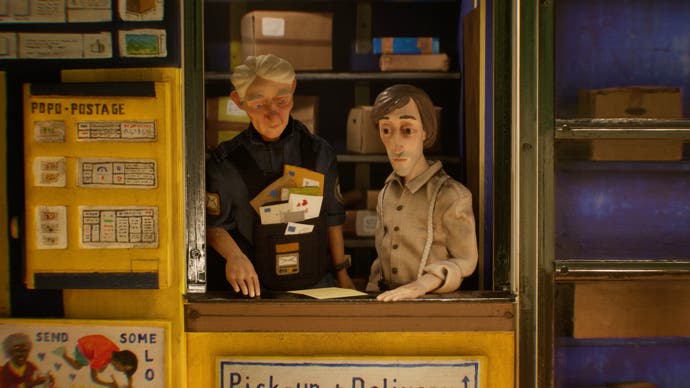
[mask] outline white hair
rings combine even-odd
[[[247,57],[242,65],[236,66],[231,76],[231,81],[241,100],[244,100],[246,91],[257,76],[267,80],[279,83],[292,84],[295,78],[295,73],[292,65],[287,61],[279,57],[272,54],[264,54],[266,55],[252,56]]]
[[[5,354],[10,359],[12,355],[12,347],[19,345],[24,345],[30,350],[32,346],[32,343],[28,335],[24,333],[14,333],[7,336],[3,341],[3,350]]]

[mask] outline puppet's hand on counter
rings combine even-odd
[[[227,259],[225,268],[226,278],[235,292],[252,297],[259,296],[260,292],[259,278],[250,260],[243,254],[239,254]]]

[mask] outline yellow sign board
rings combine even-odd
[[[130,83],[98,83],[24,84],[25,218],[27,286],[31,288],[156,288],[168,286],[171,256],[173,175],[172,145],[179,140],[171,123],[171,105],[169,84],[161,82],[134,82]]]

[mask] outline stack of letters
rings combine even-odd
[[[320,213],[323,197],[324,175],[308,169],[286,164],[282,176],[268,186],[249,202],[259,215],[262,225],[286,223],[285,235],[310,233],[315,225],[304,224],[299,222],[318,217]]]

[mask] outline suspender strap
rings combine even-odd
[[[442,177],[440,181],[433,194],[429,204],[427,222],[427,237],[421,260],[419,265],[417,277],[418,278],[422,276],[424,267],[426,266],[430,252],[431,246],[433,242],[433,218],[435,205],[437,201],[438,194],[445,183],[449,176],[445,175],[447,176]]]

